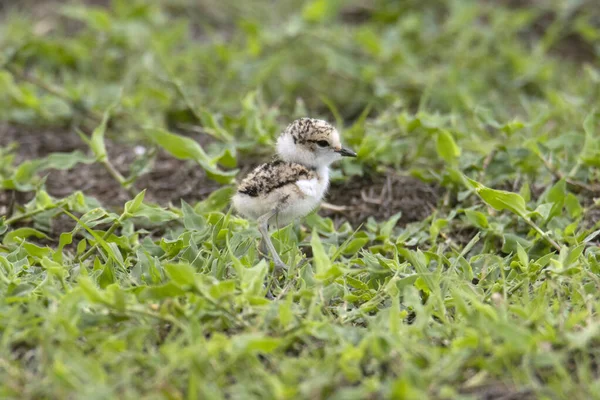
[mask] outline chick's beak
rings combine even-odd
[[[334,150],[342,156],[351,157],[356,157],[357,155],[355,152],[347,148],[341,147],[341,148]]]

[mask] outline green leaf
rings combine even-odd
[[[258,264],[250,268],[242,267],[241,270],[241,288],[244,293],[256,296],[263,295],[264,290],[263,286],[266,276],[268,272],[268,266],[266,261],[263,258]]]
[[[205,229],[207,225],[205,218],[200,215],[198,215],[195,211],[188,203],[181,199],[182,207],[183,219],[184,225],[186,229],[191,230],[201,231]]]
[[[227,168],[235,168],[237,164],[237,159],[235,153],[235,148],[231,149],[227,148],[218,156],[213,158],[212,162],[214,165],[219,164]]]
[[[488,188],[476,181],[465,177],[469,184],[474,188],[481,199],[493,208],[499,211],[508,210],[524,218],[526,218],[528,211],[525,201],[519,194],[511,192],[499,190],[496,190]]]
[[[169,276],[173,281],[181,286],[188,285],[193,285],[195,281],[195,269],[191,265],[187,264],[166,264],[164,267]]]
[[[468,210],[468,209],[464,211],[465,215],[470,222],[474,225],[482,229],[486,229],[489,227],[489,223],[487,219],[486,215],[478,211],[472,210]]]
[[[165,209],[159,206],[149,205],[142,203],[137,211],[133,215],[133,217],[145,218],[152,223],[161,223],[178,219],[179,215],[171,211]]]
[[[59,279],[63,279],[67,277],[68,273],[67,269],[61,264],[51,260],[48,258],[43,258],[40,262],[43,267],[51,274],[59,278]]]
[[[116,282],[115,277],[114,266],[111,258],[105,264],[100,266],[102,272],[98,278],[97,282],[100,288],[105,289],[110,285]],[[98,260],[98,258],[95,259]]]
[[[231,200],[231,198],[235,193],[237,189],[233,186],[226,186],[216,190],[209,195],[209,197],[202,201],[197,203],[194,208],[196,212],[201,213],[205,213],[216,212],[221,211],[228,206]]]
[[[175,157],[184,160],[193,160],[204,165],[208,165],[212,167],[210,159],[198,142],[190,138],[171,133],[162,129],[154,128],[145,130],[146,135],[150,137],[153,141]]]
[[[519,260],[523,266],[527,269],[529,266],[529,258],[526,251],[524,249],[521,245],[521,244],[517,242],[517,252]]]
[[[23,228],[19,228],[9,232],[5,236],[3,240],[3,244],[11,244],[20,242],[23,240],[33,236],[39,239],[44,239],[49,240],[50,238],[44,233],[32,228],[25,227]]]
[[[578,199],[574,194],[570,193],[568,193],[565,199],[565,207],[571,218],[577,218],[582,215],[583,211],[583,209]]]
[[[351,240],[348,244],[343,250],[343,254],[348,255],[353,255],[357,253],[360,249],[370,241],[369,237],[363,232],[360,232],[355,238]]]
[[[232,280],[225,281],[221,281],[209,287],[209,293],[212,298],[218,299],[232,295],[235,292],[236,282]]]
[[[87,277],[82,276],[78,280],[79,287],[81,288],[88,299],[89,300],[94,303],[105,304],[109,304],[108,300],[102,291]]]
[[[600,236],[600,230],[596,230],[588,235],[583,241],[583,243],[589,243],[597,237]]]
[[[171,281],[164,284],[164,285],[148,287],[144,288],[138,295],[139,299],[143,301],[152,300],[158,301],[163,300],[169,298],[173,298],[186,294],[175,282]]]
[[[236,352],[247,353],[252,353],[250,354],[258,353],[267,354],[271,353],[277,349],[281,343],[281,339],[269,337],[259,333],[246,333],[237,336],[234,338],[233,343]]]
[[[585,140],[579,157],[582,163],[595,167],[600,167],[600,142],[597,138],[597,134],[595,133],[596,127],[596,118],[595,111],[591,111],[587,116],[584,121],[583,125],[585,133]]]
[[[99,161],[103,161],[107,160],[107,153],[104,138],[111,112],[116,107],[117,103],[112,105],[104,112],[103,117],[101,122],[94,130],[89,141],[89,145],[97,160]]]
[[[70,232],[64,232],[60,234],[59,243],[58,247],[57,248],[52,257],[55,262],[62,263],[63,261],[63,250],[65,246],[71,244],[73,240],[73,234]]]
[[[40,258],[47,257],[52,253],[52,250],[48,247],[41,247],[31,243],[24,242],[22,245],[24,250],[27,252],[28,256]]]
[[[189,138],[171,133],[161,129],[155,128],[145,130],[146,135],[152,139],[156,143],[176,158],[184,160],[194,160],[205,170],[210,178],[220,183],[230,183],[238,172],[237,170],[225,172],[216,167],[213,162],[204,151],[200,144]]]
[[[128,215],[132,215],[136,213],[139,209],[143,202],[146,190],[144,189],[132,200],[129,201],[125,203],[124,210],[124,214]]]
[[[433,242],[436,239],[442,229],[448,225],[448,220],[446,219],[435,219],[432,223],[429,230],[430,234],[430,238]]]
[[[313,252],[313,257],[315,265],[316,276],[324,277],[331,267],[331,261],[327,255],[323,247],[322,243],[318,234],[316,231],[313,231],[311,241],[311,245]]]
[[[329,19],[333,17],[337,13],[339,8],[342,3],[338,0],[312,0],[304,6],[302,12],[302,16],[306,21],[313,22],[321,22]]]
[[[71,169],[80,163],[88,164],[95,163],[94,159],[78,150],[70,153],[53,153],[44,158],[25,161],[20,164],[15,170],[11,177],[3,182],[3,186],[8,189],[17,189],[25,191],[34,189],[32,182],[36,174],[49,169],[66,170]]]
[[[456,143],[451,133],[445,130],[440,130],[437,134],[437,141],[436,145],[437,151],[439,156],[443,159],[449,164],[454,164],[456,160],[460,155],[461,151],[459,147]]]
[[[389,218],[382,226],[380,231],[380,235],[386,238],[389,238],[401,217],[402,216],[402,212],[398,212]]]
[[[529,248],[533,245],[531,242],[519,236],[509,233],[505,233],[503,236],[503,244],[502,251],[505,253],[517,253],[519,245],[525,248]]]
[[[564,179],[561,179],[549,190],[546,199],[548,202],[552,203],[552,206],[546,217],[546,221],[549,221],[555,217],[562,214],[562,210],[564,205],[567,192],[566,187],[566,183]]]

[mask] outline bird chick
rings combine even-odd
[[[318,207],[329,186],[329,165],[345,156],[356,157],[356,153],[342,146],[338,131],[326,121],[309,118],[302,118],[291,122],[277,140],[277,157],[274,161],[258,166],[239,184],[237,192],[232,199],[233,206],[243,216],[256,220],[264,242],[273,259],[276,268],[281,269],[287,268],[276,251],[270,239],[268,232],[269,225],[286,226],[294,220],[305,216]]]

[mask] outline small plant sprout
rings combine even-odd
[[[277,269],[288,269],[274,248],[267,230],[271,224],[280,227],[286,226],[294,220],[305,216],[318,207],[329,186],[329,165],[344,156],[356,157],[356,153],[342,146],[338,131],[326,121],[308,118],[301,118],[291,123],[277,140],[277,157],[272,161],[261,165],[254,169],[240,184],[237,192],[232,199],[235,209],[244,216],[256,220],[262,237],[261,251],[265,243]]]

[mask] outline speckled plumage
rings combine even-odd
[[[263,196],[286,185],[293,184],[300,180],[305,179],[309,180],[317,177],[316,171],[299,163],[287,162],[278,159],[261,165],[254,170],[242,181],[238,187],[238,192],[253,197]]]
[[[289,124],[277,141],[278,159],[257,167],[243,179],[232,199],[233,206],[243,216],[258,220],[260,231],[273,257],[277,267],[285,268],[285,265],[278,256],[267,232],[269,225],[284,226],[296,219],[306,215],[318,207],[329,186],[329,165],[344,156],[356,156],[355,153],[341,146],[339,134],[335,128],[325,121],[311,118],[301,118]]]
[[[312,144],[313,149],[319,140],[324,140],[329,141],[332,134],[335,130],[335,128],[325,121],[308,118],[301,118],[288,125],[283,135],[287,133],[292,136],[294,143],[301,144]]]

